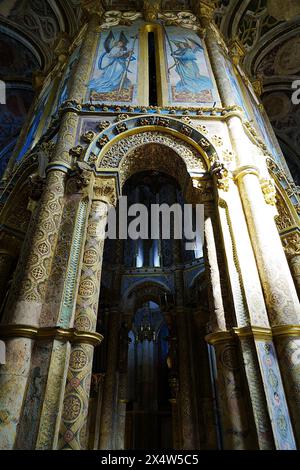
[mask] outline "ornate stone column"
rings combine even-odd
[[[205,203],[205,243],[208,273],[211,277],[210,282],[214,287],[214,292],[218,294],[218,298],[214,293],[211,311],[215,309],[214,304],[216,300],[219,307],[211,316],[209,327],[217,341],[213,343],[216,351],[217,370],[226,378],[229,373],[221,359],[220,351],[219,340],[223,345],[224,334],[230,336],[227,330],[227,325],[237,324],[241,326],[247,325],[255,314],[262,322],[264,320],[263,303],[262,293],[259,293],[260,285],[245,223],[242,209],[237,203],[236,195],[231,193],[233,189],[229,183],[229,191],[230,197],[224,195],[225,200],[218,201],[220,206],[220,221],[217,220],[217,212],[211,204]],[[232,376],[231,381],[217,382],[223,386],[222,397],[219,401],[221,408],[221,415],[223,423],[223,435],[224,445],[229,447],[233,446],[249,448],[256,448],[257,444],[253,431],[256,427],[259,448],[266,449],[272,447],[272,436],[270,444],[266,439],[265,432],[260,432],[262,420],[265,428],[272,435],[269,417],[255,348],[246,349],[243,341],[240,350],[236,347],[231,358],[235,357],[235,361],[241,361],[240,354],[247,365],[246,369],[247,385],[239,376],[241,369],[233,366],[230,373]],[[230,434],[229,418],[235,420],[227,415],[232,404],[225,402],[232,394],[230,390],[231,382],[242,384],[244,390],[249,390],[251,400],[247,400],[237,392],[236,399],[236,412],[240,420],[236,422],[238,439],[234,440]],[[236,226],[239,231],[240,239],[236,239],[232,233]],[[221,278],[221,267],[225,265],[225,258],[227,262],[228,276],[224,267]],[[224,243],[226,252],[220,254],[222,243]],[[219,226],[222,233],[222,240],[218,233]],[[234,217],[235,222],[231,222],[230,215]],[[254,416],[255,427],[251,424]],[[213,273],[219,273],[220,277],[216,277]],[[235,200],[234,207],[230,200]],[[256,298],[252,297],[255,290]],[[225,391],[228,384],[229,391]],[[250,281],[245,287],[244,283]]]
[[[0,411],[3,415],[0,426],[0,447],[6,449],[13,448],[24,397],[30,366],[31,353],[33,345],[33,337],[39,336],[35,329],[39,327],[39,320],[44,300],[47,282],[50,273],[62,216],[65,181],[67,169],[71,167],[71,157],[69,151],[74,145],[76,137],[76,129],[78,118],[76,112],[71,111],[65,113],[62,119],[57,141],[51,160],[48,166],[45,185],[42,197],[24,244],[1,329],[1,337],[15,338],[6,341],[7,353],[7,364],[0,369]],[[98,36],[97,28],[99,20],[97,15],[92,15],[83,44],[80,58],[70,94],[70,100],[79,100],[83,97],[93,58],[92,52],[96,47]],[[47,384],[46,394],[51,393],[51,389],[57,380],[63,381],[69,346],[59,340],[53,342],[52,357],[49,370],[51,378]],[[58,393],[55,403],[45,398],[44,403],[46,408],[52,405],[53,410],[45,409],[44,414],[52,416],[50,422],[58,411],[54,409],[61,398]],[[41,448],[48,448],[48,437],[42,440]],[[44,433],[43,413],[42,411],[40,431]],[[48,336],[53,337],[57,336],[54,328],[52,332],[47,331]],[[58,363],[61,367],[61,373],[58,378]],[[10,329],[3,325],[10,324]]]
[[[74,326],[78,331],[94,332],[96,328],[101,278],[103,253],[105,234],[105,228],[107,221],[107,203],[100,200],[94,200],[91,205],[80,280],[77,298]],[[63,449],[82,449],[86,447],[85,439],[86,423],[88,410],[90,386],[93,358],[93,346],[88,344],[78,344],[72,346],[70,357],[60,429],[58,448]]]
[[[217,223],[216,216],[216,211],[213,203],[205,203],[205,224],[204,228],[205,232],[205,251],[206,270],[208,274],[209,286],[212,295],[209,296],[211,316],[210,319],[210,325],[211,331],[215,331],[226,330],[226,323],[222,287],[222,281],[224,284],[224,279],[222,280],[219,265],[218,258],[217,245],[215,239],[215,232]]]
[[[0,448],[5,449],[11,449],[14,445],[19,420],[30,367],[31,352],[33,344],[30,333],[25,333],[23,326],[38,327],[40,314],[45,291],[45,284],[50,271],[53,251],[57,238],[61,218],[64,187],[65,173],[60,171],[52,171],[48,173],[44,192],[41,199],[38,211],[25,240],[21,256],[11,290],[0,331],[0,336],[6,340],[7,363],[0,368],[0,411],[4,417],[0,424]],[[4,326],[10,324],[10,328]]]
[[[230,115],[227,120],[228,129],[236,156],[237,168],[235,172],[235,180],[238,186],[251,240],[262,285],[270,322],[272,326],[283,325],[299,325],[300,319],[300,306],[295,287],[274,220],[275,212],[271,206],[275,201],[272,195],[271,181],[260,180],[260,174],[257,163],[266,175],[267,167],[261,161],[263,157],[258,161],[258,150],[250,141],[244,129],[241,118],[237,115]],[[224,66],[224,60],[220,50],[221,39],[216,32],[216,28],[212,24],[212,10],[205,2],[201,2],[202,23],[206,30],[206,43],[220,94],[224,105],[229,107],[236,104]],[[300,409],[292,398],[287,394],[289,404],[295,427],[300,429]],[[289,380],[284,378],[287,373],[282,354],[278,358],[285,383]],[[293,378],[295,388],[299,387],[298,380],[294,374]],[[286,344],[288,349],[288,338]]]
[[[114,425],[114,416],[116,404],[116,376],[118,364],[119,335],[121,323],[121,313],[118,306],[114,306],[109,309],[107,344],[107,361],[106,359],[107,366],[106,370],[103,390],[102,407],[99,442],[99,449],[113,449],[114,447],[113,437]]]

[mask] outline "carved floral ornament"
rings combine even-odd
[[[298,232],[293,232],[283,238],[282,242],[285,250],[285,252],[288,258],[291,258],[295,256],[299,256],[300,254],[300,233]]]
[[[154,21],[158,19],[163,21],[167,25],[173,25],[180,26],[205,34],[201,28],[197,18],[193,13],[185,11],[181,12],[161,12],[158,4],[159,2],[145,0],[143,10],[144,16],[146,21]],[[101,29],[109,29],[114,26],[123,25],[131,25],[132,22],[143,17],[142,12],[131,11],[123,12],[116,10],[112,10],[104,13],[101,25]]]

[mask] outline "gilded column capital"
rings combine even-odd
[[[261,179],[260,183],[264,198],[267,204],[274,206],[276,206],[276,189],[275,184],[273,179]]]
[[[101,0],[81,0],[81,5],[82,9],[87,16],[95,16],[102,17],[102,16],[105,11]]]
[[[201,19],[204,19],[209,21],[213,21],[213,18],[215,10],[217,6],[217,1],[215,0],[193,0],[192,2],[192,6],[193,10],[197,16]]]
[[[300,337],[300,325],[280,325],[272,328],[272,332],[274,337],[276,338],[283,337]]]
[[[284,249],[286,254],[289,259],[300,255],[300,235],[299,231],[292,231],[294,232],[288,234],[283,237],[282,236],[282,241]]]
[[[225,330],[227,331],[218,331],[214,333],[211,333],[205,336],[205,339],[207,343],[214,346],[218,344],[228,343],[232,343],[236,341],[236,337],[231,333],[233,332]]]
[[[218,189],[222,190],[223,191],[228,192],[229,190],[230,173],[229,171],[224,164],[218,161],[215,161],[211,167],[211,172],[212,174],[216,179]]]
[[[116,206],[117,202],[117,196],[116,183],[115,178],[111,177],[112,178],[96,177],[95,179],[94,188],[93,199],[104,202],[112,206]]]
[[[26,325],[0,325],[0,337],[4,339],[16,337],[28,338],[38,340],[52,340],[67,341],[71,343],[82,343],[89,344],[93,346],[98,346],[102,341],[104,337],[100,334],[95,332],[79,331],[73,328],[71,329],[67,329],[58,327],[44,328],[38,328],[34,326]]]
[[[144,0],[143,3],[143,11],[145,20],[150,22],[153,21],[157,20],[159,12],[161,11],[161,0]]]
[[[258,97],[262,97],[261,96],[263,92],[263,76],[260,74],[258,74],[252,81],[251,79],[251,84],[253,88],[254,91]],[[262,108],[264,107],[260,105]]]
[[[237,328],[233,328],[233,334],[240,338],[252,338],[255,340],[271,340],[272,338],[272,332],[271,328],[266,327],[252,326],[247,326],[245,327]]]
[[[237,65],[241,63],[244,58],[246,53],[245,49],[243,45],[239,39],[235,38],[229,44],[229,54],[232,59],[234,64]]]

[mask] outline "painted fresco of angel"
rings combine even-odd
[[[185,92],[198,93],[205,90],[211,89],[213,86],[211,79],[201,74],[197,62],[197,55],[199,52],[203,52],[203,48],[200,44],[189,38],[182,40],[172,41],[178,49],[171,51],[175,62],[174,66],[181,80],[176,85],[176,92]]]
[[[100,76],[90,81],[90,88],[99,93],[106,93],[130,88],[133,84],[128,77],[130,63],[137,59],[133,56],[134,52],[134,45],[130,51],[127,47],[129,42],[123,31],[120,33],[119,38],[115,38],[114,34],[111,30],[110,32],[105,40],[104,45],[105,52],[100,55],[98,63],[98,69],[101,71]]]

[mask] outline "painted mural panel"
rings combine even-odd
[[[168,26],[164,28],[165,38],[165,46],[167,61],[167,78],[170,104],[185,106],[195,105],[198,106],[204,105],[209,106],[218,100],[216,89],[212,80],[201,39],[192,31],[176,27]]]
[[[95,102],[108,102],[118,104],[137,104],[138,61],[139,49],[139,39],[138,35],[139,23],[129,26],[116,27],[108,31],[101,34],[97,55],[91,79],[89,83],[89,99]]]
[[[275,442],[276,442],[276,448],[280,450],[295,450],[296,446],[293,434],[290,418],[285,396],[281,377],[274,346],[272,342],[257,341],[256,344],[261,369],[264,380],[267,401],[271,419]]]

